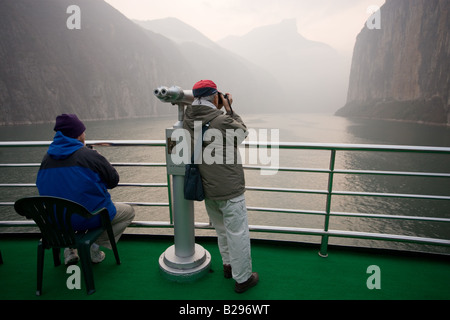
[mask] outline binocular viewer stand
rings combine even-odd
[[[159,261],[160,269],[163,275],[170,280],[180,282],[193,281],[199,279],[210,271],[211,258],[210,253],[201,246],[195,243],[194,214],[194,202],[184,198],[184,174],[185,166],[172,164],[170,155],[173,147],[169,146],[171,134],[174,130],[183,128],[184,106],[181,102],[178,106],[178,122],[171,128],[166,130],[166,148],[167,174],[172,176],[172,188],[174,232],[174,244],[161,254]]]

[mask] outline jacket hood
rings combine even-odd
[[[84,145],[81,141],[65,136],[59,131],[55,134],[54,139],[49,148],[47,152],[52,159],[58,160],[65,159],[84,146]]]

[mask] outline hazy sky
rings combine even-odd
[[[197,29],[210,39],[216,41],[230,35],[243,35],[256,27],[278,23],[285,19],[296,18],[299,33],[311,40],[320,41],[328,44],[341,52],[351,53],[357,35],[370,15],[366,10],[371,5],[381,6],[386,0],[157,0],[104,0],[131,19],[150,20],[171,17],[177,18]]]

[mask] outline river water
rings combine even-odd
[[[450,127],[377,120],[348,119],[325,114],[241,114],[247,126],[254,131],[257,139],[262,139],[265,131],[270,139],[275,138],[270,129],[278,130],[280,142],[289,142],[375,144],[382,144],[450,147]],[[418,155],[399,153],[337,152],[336,169],[387,170],[450,173],[450,157],[438,155]],[[331,212],[338,212],[441,217],[450,218],[450,202],[441,200],[406,200],[362,197],[332,196]],[[439,195],[450,196],[450,179],[436,178],[388,177],[335,175],[334,190]],[[171,127],[177,119],[176,115],[157,118],[132,119],[112,121],[87,121],[86,140],[165,140],[165,128]],[[331,217],[329,229],[410,235],[450,239],[450,225],[446,223],[430,223],[367,218]],[[281,172],[271,175],[262,175],[258,170],[247,170],[246,175],[246,187],[270,187],[317,190],[327,190],[327,174]],[[276,193],[246,191],[247,207],[260,207],[324,211],[326,195]],[[304,228],[323,228],[324,220],[322,216],[259,212],[249,211],[249,224],[282,226]],[[95,147],[112,162],[145,162],[160,163],[165,161],[164,148],[124,147]],[[279,150],[277,164],[281,167],[314,168],[327,169],[329,165],[330,151]],[[0,127],[0,141],[50,141],[53,137],[53,124],[41,124]],[[110,191],[114,200],[125,202],[168,202],[167,190],[150,188],[123,187]],[[122,182],[166,183],[165,168],[134,168],[118,167]],[[39,164],[47,148],[0,148],[0,163],[22,162]],[[450,252],[448,248],[418,246],[411,244],[332,238],[329,243],[444,252]],[[1,167],[1,183],[35,183],[37,168],[10,169]],[[137,220],[169,221],[168,208],[152,207],[136,207]],[[13,202],[19,197],[37,194],[35,188],[1,188],[0,201]],[[251,237],[312,242],[319,242],[320,238],[311,236],[262,234],[255,234]],[[196,222],[209,222],[203,203],[195,203]],[[19,219],[11,207],[0,207],[0,220]],[[148,233],[171,233],[173,230],[133,229],[129,232]],[[197,230],[196,235],[214,235],[213,231]]]

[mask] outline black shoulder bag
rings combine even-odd
[[[203,137],[205,132],[209,127],[209,123],[202,126],[202,133],[195,145],[193,150],[190,164],[186,164],[185,168],[184,187],[184,198],[187,200],[203,201],[205,197],[203,187],[202,180],[198,165],[194,163],[194,159],[196,159],[198,155],[198,152],[202,152]]]

